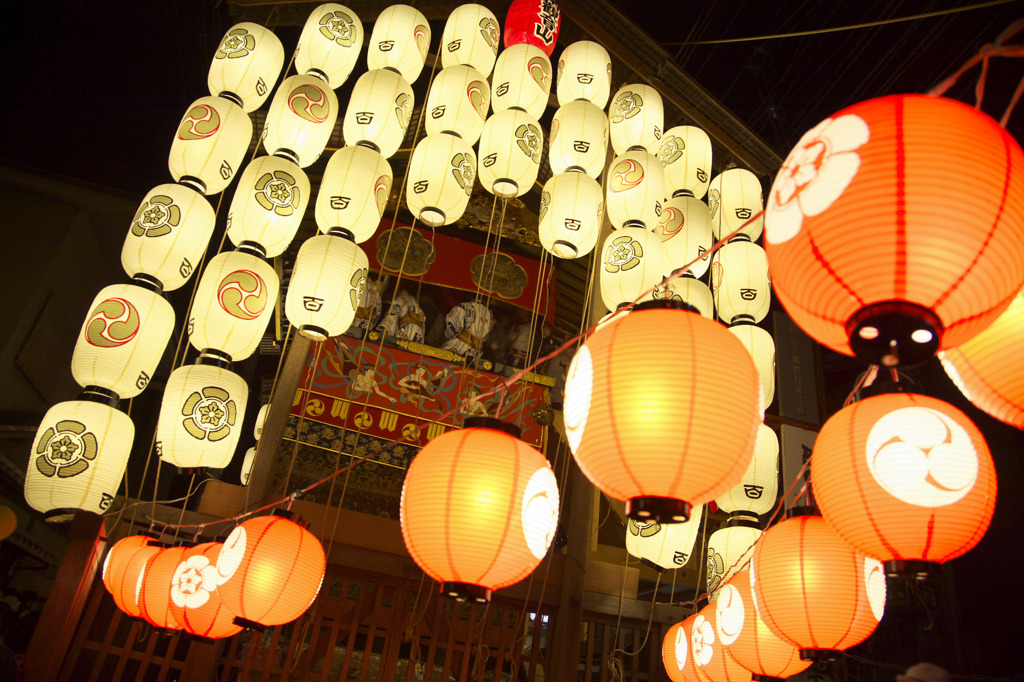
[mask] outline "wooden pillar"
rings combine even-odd
[[[35,682],[53,682],[57,679],[64,661],[64,654],[69,650],[107,544],[103,518],[90,512],[79,512],[75,516],[70,529],[70,542],[60,567],[51,592],[44,606],[27,651],[24,664],[25,679]]]
[[[216,678],[220,656],[226,640],[204,641],[193,639],[189,645],[183,669],[186,679],[192,682],[213,682]]]

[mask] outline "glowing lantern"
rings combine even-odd
[[[134,541],[139,544],[133,549],[126,547],[123,565],[119,559],[116,565],[112,559],[104,573],[104,580],[117,607],[131,617],[140,617],[142,608],[140,601],[145,569],[156,555],[162,551],[163,545],[143,536],[134,536],[142,538],[146,542]]]
[[[496,16],[487,8],[478,4],[464,4],[455,8],[447,19],[441,40],[441,61],[444,68],[459,64],[467,65],[478,71],[485,77],[490,74],[495,62],[500,38],[500,28]]]
[[[668,275],[690,263],[688,273],[697,278],[703,277],[711,263],[711,257],[707,253],[714,242],[709,210],[706,204],[693,197],[681,195],[669,199],[665,202],[659,219],[653,228],[654,233],[662,240],[666,258],[664,275]]]
[[[457,598],[488,602],[492,591],[519,582],[536,568],[548,551],[558,523],[559,497],[554,473],[543,455],[519,439],[519,428],[488,418],[468,418],[464,429],[448,432],[428,442],[409,466],[401,494],[401,526],[406,547],[417,564],[434,579],[442,583],[442,592]],[[461,522],[468,517],[474,520],[471,524]]]
[[[244,360],[254,352],[264,334],[272,313],[279,288],[279,279],[273,267],[260,257],[239,249],[235,251],[220,253],[209,262],[198,284],[189,322],[189,334],[192,345],[199,350],[216,349],[234,361]]]
[[[240,167],[253,134],[252,122],[243,109],[225,98],[210,96],[199,99],[192,103],[181,120],[172,143],[169,155],[169,170],[175,181],[182,182],[207,195],[219,193],[227,187]]]
[[[679,568],[686,564],[691,557],[698,537],[704,509],[701,504],[692,509],[688,520],[681,523],[661,524],[655,521],[638,521],[631,518],[627,520],[625,546],[628,553],[638,558],[644,563],[662,570]]]
[[[723,172],[711,180],[708,192],[708,199],[715,239],[723,239],[739,230],[731,239],[755,241],[760,237],[763,230],[764,220],[763,215],[747,225],[747,222],[763,209],[763,198],[761,184],[757,177],[747,169],[733,168]]]
[[[750,567],[751,583],[758,612],[773,632],[798,647],[803,661],[837,658],[839,651],[860,643],[872,633],[883,615],[886,595],[885,575],[881,563],[857,553],[829,528],[821,516],[794,516],[768,529],[755,547]]]
[[[227,235],[237,247],[247,240],[261,245],[268,258],[279,256],[288,247],[298,229],[310,199],[310,184],[308,178],[301,168],[287,159],[279,156],[263,156],[249,163],[240,178],[229,209]]]
[[[134,217],[122,247],[121,260],[125,272],[131,277],[143,275],[161,284],[165,291],[177,290],[187,281],[200,262],[215,227],[215,213],[209,202],[202,194],[187,186],[176,184],[162,184],[150,190],[143,199]]]
[[[631,226],[610,232],[601,246],[601,262],[599,276],[601,296],[606,307],[611,310],[622,304],[632,302],[661,282],[663,267],[663,253],[661,242],[655,235],[645,228]]]
[[[208,76],[208,86],[211,95],[223,97],[235,102],[247,113],[255,111],[263,105],[280,74],[284,61],[284,50],[281,42],[272,31],[252,22],[242,22],[232,27],[223,37],[211,63]]]
[[[284,80],[278,88],[268,110],[262,139],[266,152],[287,158],[306,168],[318,159],[331,135],[338,116],[339,107],[336,95],[326,82],[316,75],[294,75]]]
[[[589,101],[602,110],[607,105],[610,94],[611,76],[611,60],[605,48],[596,42],[588,41],[579,41],[571,44],[564,49],[559,58],[556,89],[559,105],[564,106],[570,102],[581,99]]]
[[[1018,294],[1010,306],[990,327],[962,345],[939,353],[939,357],[946,372],[967,399],[991,416],[1018,428],[1024,428],[1024,375],[1018,361],[1019,350],[1024,340],[1024,292]]]
[[[745,471],[754,448],[761,411],[756,370],[739,341],[718,324],[694,313],[664,308],[666,302],[639,304],[631,313],[590,336],[574,357],[566,381],[564,414],[567,439],[581,469],[597,487],[614,498],[627,501],[627,515],[640,520],[653,519],[663,523],[686,520],[691,505],[706,503],[730,489]],[[722,395],[730,396],[730,410],[719,408]]]
[[[611,164],[606,180],[606,204],[610,223],[616,228],[634,225],[652,229],[657,223],[662,212],[662,200],[664,196],[664,169],[656,157],[643,150],[633,150],[617,156]]]
[[[102,514],[108,510],[121,484],[134,437],[134,425],[129,417],[109,404],[117,401],[99,393],[83,393],[82,399],[58,403],[46,412],[37,431],[30,453],[24,488],[25,499],[31,507],[42,513],[48,521],[66,521],[78,510]]]
[[[180,560],[170,579],[170,600],[169,609],[173,621],[190,634],[209,639],[218,639],[233,636],[243,628],[233,622],[234,614],[224,606],[218,588],[222,580],[217,570],[217,562],[223,546],[219,541],[197,545],[187,550],[181,555]]]
[[[248,485],[256,453],[256,447],[251,447],[247,449],[243,459],[240,472],[240,481],[243,486]]]
[[[599,183],[582,172],[569,172],[554,175],[546,182],[542,191],[539,214],[538,235],[541,245],[556,257],[570,259],[581,257],[593,250],[599,236],[603,214],[603,194]]]
[[[455,65],[443,69],[432,82],[426,103],[425,127],[427,134],[438,134],[444,132],[454,132],[472,145],[478,141],[489,109],[490,91],[485,76],[471,67],[463,65]]]
[[[268,403],[261,406],[258,412],[254,425],[254,431],[253,429],[254,438],[258,441],[261,437],[266,418],[269,410],[269,403]]]
[[[142,392],[154,374],[172,333],[174,325],[174,312],[172,307],[159,293],[135,284],[110,285],[101,290],[92,303],[77,339],[71,365],[74,378],[83,387],[98,386],[114,393],[120,398],[130,398]]]
[[[689,276],[684,275],[658,285],[644,300],[660,300],[677,302],[685,304],[709,320],[714,320],[714,309],[712,293],[706,284]]]
[[[739,323],[728,327],[729,331],[739,339],[747,349],[751,356],[758,371],[763,398],[763,404],[766,409],[772,403],[775,393],[775,344],[771,334],[762,328],[750,323]]]
[[[307,610],[317,596],[325,574],[326,558],[320,540],[306,529],[306,521],[281,509],[271,515],[250,518],[235,528],[225,541],[216,562],[220,584],[218,588],[223,602],[236,617],[234,623],[242,625],[259,624],[269,626],[283,624],[296,619]]]
[[[124,581],[126,568],[133,555],[139,550],[149,545],[150,538],[143,535],[131,535],[117,541],[109,549],[103,563],[101,574],[104,585],[113,598],[119,609],[124,610],[122,604],[123,598],[122,585]]]
[[[724,245],[712,255],[711,276],[712,288],[719,317],[727,325],[743,322],[756,323],[761,321],[767,316],[771,301],[771,282],[769,278],[769,262],[764,250],[754,242],[734,241]]]
[[[743,512],[756,515],[763,515],[771,512],[777,500],[778,491],[779,443],[778,437],[770,427],[762,424],[758,427],[758,434],[753,457],[740,482],[726,493],[715,500],[721,510],[727,513]]]
[[[521,108],[538,120],[543,114],[547,105],[551,86],[551,65],[548,58],[541,49],[529,44],[518,44],[507,48],[497,58],[492,77],[492,88],[491,105],[495,113],[514,107]]]
[[[710,138],[702,129],[692,126],[677,126],[666,131],[660,142],[658,149],[658,157],[665,166],[666,186],[671,196],[690,196],[700,199],[706,194],[711,181],[710,174],[712,163],[712,147]]]
[[[691,637],[691,651],[694,665],[702,682],[751,682],[751,672],[741,665],[728,655],[722,642],[718,637],[717,628],[718,622],[715,603],[710,603],[699,612],[693,622]]]
[[[295,60],[296,70],[301,74],[315,73],[322,76],[332,89],[337,89],[347,80],[357,61],[364,39],[363,23],[351,9],[336,3],[326,3],[319,6],[311,13],[304,26],[296,47]]]
[[[826,422],[815,443],[812,459],[814,494],[825,519],[842,538],[859,551],[884,561],[889,574],[924,577],[938,565],[969,551],[981,539],[989,525],[995,504],[997,482],[991,455],[981,433],[961,411],[940,400],[917,394],[896,393],[869,397],[845,407]]]
[[[513,0],[507,13],[503,38],[506,51],[512,47],[521,44],[528,44],[540,48],[549,58],[556,43],[560,27],[560,11],[556,3],[551,0]]]
[[[544,143],[542,130],[539,122],[525,111],[510,109],[493,114],[484,124],[479,146],[478,178],[484,189],[502,198],[522,195],[530,190],[537,178]]]
[[[355,241],[361,243],[369,239],[377,229],[389,198],[393,180],[392,168],[382,154],[365,146],[348,146],[336,151],[328,162],[315,205],[315,216],[320,232],[327,233],[333,228],[342,228],[352,234]]]
[[[572,170],[579,170],[596,179],[602,174],[607,157],[608,135],[608,124],[607,117],[601,109],[592,103],[583,100],[570,102],[562,106],[556,111],[550,127],[548,159],[554,174]]]
[[[788,157],[775,180],[766,207],[766,246],[776,276],[775,291],[796,323],[817,341],[839,352],[888,366],[926,360],[936,351],[959,346],[994,322],[1024,284],[1024,176],[1018,171],[1024,163],[1024,154],[1015,140],[993,120],[972,107],[940,97],[905,95],[869,100],[844,109],[806,133]],[[950,178],[956,178],[956,193],[972,201],[950,207]]]
[[[407,173],[406,199],[409,210],[420,220],[426,224],[434,227],[453,223],[465,213],[473,188],[473,184],[476,173],[476,156],[471,146],[459,137],[443,133],[424,137],[416,146],[410,160]]]
[[[0,505],[0,541],[9,537],[17,530],[18,519],[14,511],[8,506],[4,505]]]
[[[368,269],[368,258],[361,248],[336,230],[335,233],[314,236],[304,243],[297,254],[286,298],[285,309],[287,319],[302,335],[318,342],[342,334],[351,326],[364,291]]]
[[[387,7],[379,14],[372,31],[368,46],[367,63],[370,70],[389,68],[401,73],[402,77],[410,83],[415,82],[422,70],[429,48],[431,33],[429,23],[421,12],[410,6],[398,4]]]
[[[691,651],[691,644],[692,626],[698,614],[694,614],[680,623],[672,625],[666,633],[662,647],[662,660],[670,679],[676,682],[703,682],[696,669]]]
[[[715,633],[728,655],[741,665],[756,675],[778,678],[786,678],[805,670],[812,662],[800,660],[798,648],[774,634],[759,616],[751,589],[749,570],[739,572],[723,586],[715,603],[716,611]]]
[[[758,521],[739,518],[731,518],[727,526],[717,530],[708,537],[706,577],[708,591],[712,596],[712,601],[716,600],[722,584],[730,580],[737,572],[746,568],[753,554],[753,546],[763,533],[756,525]]]
[[[139,595],[140,616],[156,628],[181,629],[182,625],[176,621],[171,611],[172,578],[186,551],[185,546],[163,548],[148,561],[141,575],[141,588]]]
[[[393,156],[402,143],[414,109],[414,95],[410,84],[398,73],[389,69],[367,71],[356,80],[343,121],[343,137],[348,146],[362,145],[378,151],[386,158]]]
[[[640,84],[629,84],[621,87],[617,92],[609,108],[610,132],[611,143],[615,153],[620,155],[637,147],[658,154],[664,121],[664,113],[661,95],[652,87]]]
[[[243,417],[248,397],[248,386],[240,376],[223,367],[212,364],[198,364],[179,367],[170,374],[162,401],[156,431],[156,450],[162,460],[181,468],[207,467],[217,469],[224,468],[230,462],[239,439]],[[210,358],[200,356],[200,362],[211,362]]]

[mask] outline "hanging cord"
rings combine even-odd
[[[609,656],[608,664],[613,680],[619,682],[625,679],[621,659],[615,654],[622,654],[626,656],[635,656],[644,650],[650,634],[662,573],[658,574],[650,607],[650,613],[643,640],[635,651],[631,652],[621,648],[614,649]],[[620,617],[621,615],[621,598],[620,600]],[[618,623],[616,629],[618,633]]]

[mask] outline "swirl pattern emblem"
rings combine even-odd
[[[323,123],[330,117],[330,103],[325,92],[313,84],[302,84],[293,89],[289,94],[287,102],[290,109],[301,118],[313,123]]]
[[[231,316],[245,320],[252,320],[258,318],[266,308],[268,295],[266,286],[262,278],[255,272],[248,270],[238,270],[230,273],[222,279],[218,288],[217,299],[222,309]]]
[[[177,135],[179,139],[189,141],[209,138],[219,130],[221,122],[220,114],[213,106],[201,104],[193,107],[186,113],[179,126]]]
[[[93,310],[85,326],[85,338],[88,343],[94,346],[104,348],[110,348],[122,346],[132,341],[136,336],[140,328],[140,317],[138,311],[132,303],[125,299],[117,297],[112,297],[101,302]]]

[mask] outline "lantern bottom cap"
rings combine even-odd
[[[497,178],[492,184],[492,193],[501,198],[506,199],[514,197],[518,194],[519,186],[517,182],[509,178]]]
[[[44,520],[51,523],[61,523],[71,521],[80,510],[76,508],[57,508],[44,512]]]
[[[691,507],[690,503],[675,498],[650,496],[632,498],[626,501],[625,506],[626,513],[628,517],[638,521],[656,521],[663,524],[680,523],[687,521],[690,515]]]
[[[491,598],[492,590],[479,585],[469,583],[455,582],[443,582],[441,589],[441,593],[454,599],[461,602],[470,601],[481,603],[489,603]]]
[[[936,314],[923,306],[905,301],[892,300],[875,303],[864,307],[849,318],[846,327],[850,347],[857,357],[868,363],[888,367],[917,365],[933,357],[939,348],[944,326]]]
[[[269,626],[263,624],[256,621],[249,620],[235,615],[232,622],[236,625],[246,628],[259,631],[266,630]]]
[[[754,682],[780,682],[787,678],[774,677],[774,676],[758,674],[759,673],[752,673],[751,678]]]
[[[445,213],[441,209],[434,207],[425,207],[419,211],[419,219],[425,224],[431,227],[439,227],[445,225]]]
[[[315,325],[301,325],[299,328],[299,334],[308,339],[314,342],[322,342],[331,336],[326,329]]]
[[[941,574],[942,566],[940,563],[927,561],[915,560],[890,560],[884,562],[884,568],[886,576],[899,578],[907,580],[914,579],[914,580],[923,581]]]
[[[573,244],[564,240],[555,240],[552,244],[551,250],[552,254],[559,258],[568,259],[575,259],[578,254],[578,248]]]
[[[801,661],[830,661],[839,659],[842,655],[841,650],[825,649],[805,649],[801,648],[799,652]]]

